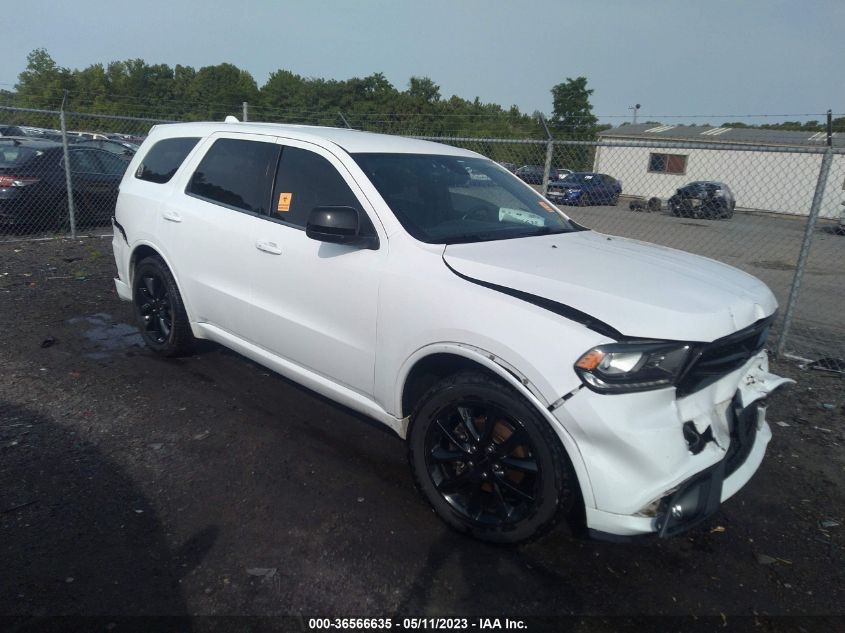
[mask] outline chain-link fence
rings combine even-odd
[[[129,162],[152,125],[161,121],[126,117],[6,107],[0,108],[2,126],[0,141],[0,241],[39,238],[58,235],[75,235],[79,232],[99,232],[108,227],[115,208],[119,184]]]
[[[719,141],[726,128],[700,127],[691,138],[654,139],[665,126],[651,127],[638,136],[636,126],[624,126],[602,133],[597,140],[554,140],[545,127],[538,125],[538,138],[483,138],[455,135],[431,135],[429,123],[404,116],[346,116],[338,111],[296,122],[357,127],[437,141],[473,150],[496,161],[545,194],[575,220],[595,230],[684,250],[728,263],[763,280],[773,290],[781,306],[773,340],[779,352],[812,358],[845,356],[845,236],[838,234],[845,195],[845,143],[809,133],[756,136],[744,129],[741,142]],[[2,107],[0,111],[5,128],[0,146],[0,242],[72,233],[108,231],[122,173],[151,126],[166,120]],[[266,121],[270,114],[244,108],[239,114]]]

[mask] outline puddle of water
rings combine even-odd
[[[111,315],[103,312],[87,316],[70,318],[67,323],[76,325],[78,324],[85,328],[82,332],[82,336],[88,341],[93,349],[83,354],[84,357],[94,359],[105,359],[123,353],[133,348],[139,348],[143,346],[143,340],[138,330],[135,326],[114,321]]]

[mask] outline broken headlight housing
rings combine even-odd
[[[691,345],[673,342],[625,342],[597,346],[584,353],[574,365],[574,369],[586,386],[596,392],[609,394],[645,391],[672,386],[683,371],[690,354]]]

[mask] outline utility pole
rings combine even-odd
[[[633,106],[629,106],[629,108],[628,109],[633,111],[632,124],[636,126],[637,120],[637,113],[640,108],[641,108],[641,104],[638,103]]]

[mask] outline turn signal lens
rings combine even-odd
[[[592,371],[599,365],[604,358],[606,354],[598,349],[593,349],[584,354],[576,363],[575,366],[586,371]]]

